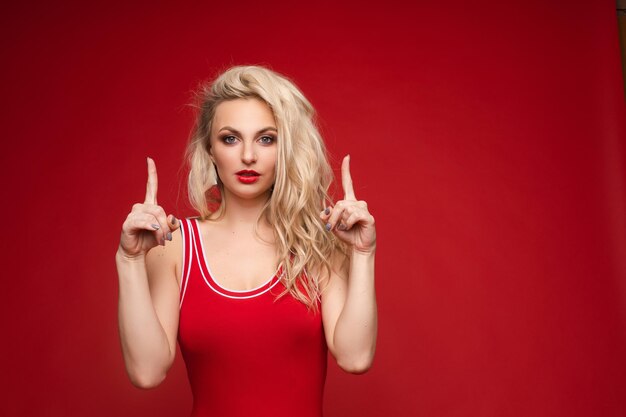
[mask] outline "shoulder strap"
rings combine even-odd
[[[183,261],[181,266],[180,295],[180,299],[179,308],[182,307],[186,291],[192,264],[193,262],[193,255],[194,251],[193,246],[193,228],[192,230],[190,219],[180,219],[183,253]]]

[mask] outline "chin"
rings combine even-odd
[[[248,188],[241,189],[243,187],[236,187],[238,188],[228,190],[228,194],[231,194],[233,197],[248,200],[254,200],[259,199],[264,197],[268,199],[271,195],[270,188],[252,190],[250,186],[244,186]]]

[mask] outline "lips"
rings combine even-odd
[[[246,184],[251,184],[255,182],[259,179],[260,175],[260,174],[253,170],[242,170],[235,173],[235,174],[240,182]]]
[[[241,176],[259,176],[260,174],[253,170],[242,170],[238,172],[236,172],[236,175]]]

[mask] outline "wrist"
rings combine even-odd
[[[125,252],[120,245],[116,253],[116,262],[124,264],[139,264],[137,263],[145,264],[145,254],[143,253],[132,255]]]
[[[376,248],[375,244],[372,248],[364,250],[353,247],[351,253],[352,256],[363,257],[375,257]]]

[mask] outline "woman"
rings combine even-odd
[[[343,200],[325,207],[332,175],[321,138],[313,122],[314,110],[302,93],[286,78],[260,66],[232,67],[199,93],[200,102],[196,125],[188,149],[190,199],[200,218],[179,220],[157,205],[157,174],[154,162],[148,158],[148,180],[145,203],[134,205],[123,226],[120,245],[116,257],[119,279],[119,325],[125,365],[132,383],[146,389],[160,384],[174,360],[177,338],[186,363],[194,399],[192,416],[320,416],[328,348],[341,368],[354,374],[368,371],[374,356],[377,327],[377,316],[374,283],[375,226],[364,202],[355,200],[347,156],[342,163]]]

